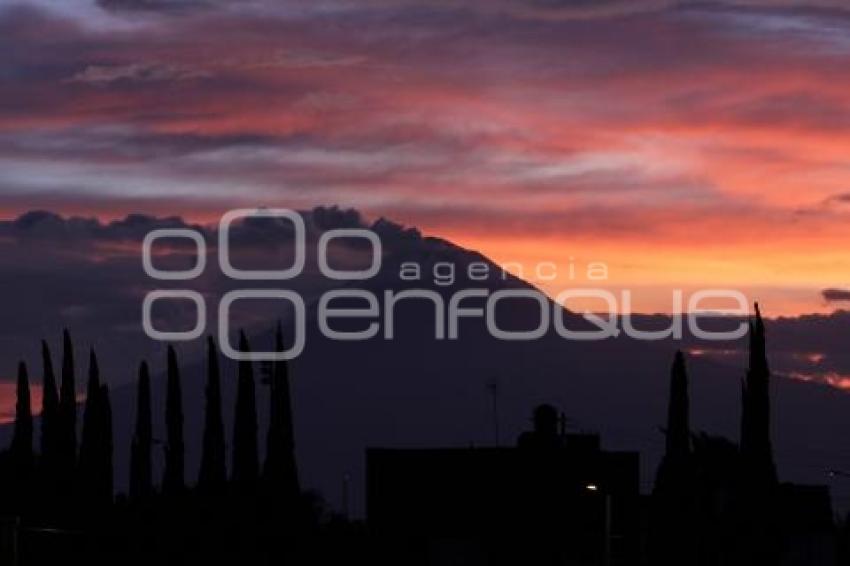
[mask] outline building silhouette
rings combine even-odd
[[[602,451],[598,435],[565,433],[555,408],[544,404],[534,411],[534,429],[521,435],[516,447],[409,449],[371,449],[367,451],[367,491],[368,525],[379,538],[396,541],[397,560],[450,565],[460,555],[466,564],[634,564],[638,557],[640,532],[639,461],[638,453]]]

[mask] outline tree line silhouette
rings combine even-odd
[[[288,364],[282,360],[262,367],[268,389],[269,414],[264,461],[260,459],[255,368],[250,361],[238,361],[230,466],[226,442],[219,351],[213,339],[208,337],[201,460],[196,482],[186,481],[182,373],[175,348],[167,347],[162,478],[154,478],[154,434],[150,367],[144,361],[139,365],[134,428],[131,439],[128,495],[114,496],[112,411],[109,386],[101,382],[97,356],[91,349],[79,442],[74,348],[67,329],[63,334],[61,381],[57,382],[48,345],[42,341],[43,387],[39,449],[34,451],[34,424],[28,368],[22,361],[18,367],[16,413],[11,447],[0,456],[0,513],[20,518],[22,531],[29,533],[18,553],[22,564],[43,564],[71,556],[105,564],[119,560],[131,564],[238,561],[261,564],[283,561],[295,563],[324,563],[354,556],[395,564],[400,547],[347,520],[320,521],[320,503],[301,490],[297,468]],[[670,372],[664,455],[658,467],[653,492],[636,512],[646,516],[646,530],[637,562],[659,565],[786,564],[790,556],[803,555],[802,563],[845,563],[850,556],[850,535],[835,528],[828,491],[822,486],[797,486],[778,482],[770,434],[770,373],[765,344],[765,326],[757,303],[749,329],[749,364],[741,386],[740,443],[691,430],[688,374],[685,355],[677,351]],[[553,408],[547,424],[520,438],[518,455],[528,459],[565,448],[564,431],[557,433],[557,414]],[[470,501],[456,500],[444,512],[461,512]],[[545,500],[528,503],[532,515],[547,509]],[[247,336],[240,332],[239,351],[251,352]],[[280,324],[275,333],[276,350],[285,349]],[[507,493],[519,486],[504,485],[499,488]],[[520,544],[530,557],[535,549]],[[590,457],[578,450],[575,457]]]
[[[677,352],[671,369],[665,451],[658,468],[651,503],[649,554],[653,564],[667,565],[692,564],[787,564],[790,557],[808,544],[802,563],[809,563],[818,555],[818,563],[834,563],[833,559],[847,560],[848,555],[840,555],[841,545],[847,542],[835,537],[829,492],[824,486],[803,486],[779,483],[770,435],[770,373],[765,344],[765,326],[757,303],[749,327],[749,363],[741,388],[740,444],[724,438],[691,431],[687,372],[684,353]],[[815,535],[822,535],[825,539],[814,545]],[[807,543],[798,543],[801,537],[809,537]]]
[[[102,383],[95,349],[89,352],[88,375],[78,447],[78,405],[73,342],[67,329],[63,333],[61,382],[57,385],[49,345],[42,341],[43,388],[39,448],[34,450],[34,424],[28,368],[24,362],[18,364],[16,412],[11,446],[0,458],[0,515],[21,517],[22,525],[40,533],[44,527],[60,532],[157,539],[152,544],[158,551],[182,553],[186,537],[167,534],[169,530],[208,534],[227,524],[230,538],[235,530],[253,530],[256,538],[272,532],[272,527],[287,527],[291,534],[316,523],[317,502],[301,492],[296,465],[288,366],[284,360],[264,367],[269,391],[269,421],[264,462],[260,465],[256,390],[253,364],[249,361],[239,361],[231,462],[228,470],[218,349],[211,336],[207,341],[207,372],[205,388],[205,411],[201,461],[197,480],[192,486],[186,481],[183,400],[180,365],[174,346],[168,345],[166,359],[165,437],[162,442],[164,469],[158,486],[154,476],[154,439],[150,370],[147,361],[140,362],[137,385],[135,424],[131,438],[128,494],[114,497],[112,412],[109,385]],[[241,331],[239,339],[241,352],[250,352],[247,336]],[[279,351],[283,349],[283,334],[278,324],[275,341]],[[244,540],[230,546],[230,550],[244,554]]]

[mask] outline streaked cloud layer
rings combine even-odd
[[[112,218],[130,212],[183,215],[202,222],[233,206],[277,205],[304,208],[323,203],[355,206],[372,216],[386,215],[477,248],[500,261],[603,261],[611,265],[611,287],[644,287],[642,310],[664,310],[670,286],[734,285],[773,304],[773,312],[798,313],[832,308],[822,289],[841,289],[850,283],[847,247],[850,205],[850,12],[842,2],[739,1],[725,2],[486,0],[449,1],[327,0],[312,2],[121,0],[40,2],[0,5],[0,212],[9,217],[33,208]]]

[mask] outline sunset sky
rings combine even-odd
[[[670,311],[670,289],[728,285],[770,305],[771,315],[834,311],[844,294],[822,292],[850,285],[850,12],[842,1],[747,0],[720,2],[609,0],[319,0],[308,2],[169,0],[41,0],[19,3],[0,0],[0,217],[10,219],[34,208],[107,220],[138,212],[211,222],[231,207],[340,205],[355,207],[370,218],[385,216],[478,250],[499,262],[553,262],[562,266],[560,279],[542,285],[554,295],[566,286],[583,284],[582,267],[592,260],[609,265],[611,289],[633,288],[637,311]],[[568,264],[577,265],[577,281],[567,281]]]

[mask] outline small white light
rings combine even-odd
[[[587,485],[586,486],[586,490],[591,491],[598,491],[598,486],[595,484],[589,484]]]

